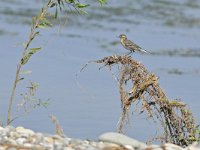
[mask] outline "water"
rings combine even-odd
[[[43,50],[39,52],[32,57],[29,63],[25,65],[23,69],[32,71],[31,75],[25,75],[25,80],[19,84],[16,97],[15,106],[21,99],[20,94],[24,92],[30,80],[34,81],[39,83],[39,89],[37,93],[37,97],[44,101],[50,98],[50,104],[47,109],[40,108],[34,110],[29,114],[16,119],[13,123],[14,126],[21,125],[39,132],[43,132],[54,133],[54,126],[51,122],[48,116],[52,114],[57,117],[64,130],[67,135],[78,138],[96,139],[98,135],[104,132],[117,130],[117,124],[121,112],[120,108],[119,91],[118,86],[108,69],[98,70],[98,65],[92,64],[76,78],[76,75],[84,64],[90,60],[94,60],[115,54],[122,54],[126,53],[119,43],[118,34],[125,33],[132,40],[144,48],[154,53],[154,55],[146,56],[148,55],[133,54],[134,58],[140,61],[151,71],[156,73],[160,78],[160,84],[170,99],[180,98],[185,102],[192,111],[198,123],[200,121],[199,116],[199,110],[200,104],[199,99],[200,95],[199,91],[200,87],[200,48],[199,44],[200,40],[200,2],[196,0],[182,0],[170,1],[150,0],[135,1],[131,0],[123,1],[110,0],[106,6],[100,7],[95,4],[88,9],[88,15],[80,15],[76,13],[69,13],[67,16],[67,22],[60,27],[56,22],[54,28],[42,30],[42,37],[37,38],[33,46],[42,46]],[[0,42],[1,46],[0,57],[0,66],[1,70],[0,79],[0,112],[1,120],[5,123],[8,104],[11,89],[15,75],[16,65],[21,55],[22,48],[21,44],[26,40],[30,29],[31,17],[37,14],[38,10],[42,5],[41,1],[9,0],[0,2]],[[155,135],[156,125],[145,117],[145,115],[139,115],[135,112],[131,117],[131,126],[127,126],[125,130],[127,134],[134,138],[144,141]],[[15,115],[16,108],[12,111]],[[66,18],[65,15],[60,18]]]

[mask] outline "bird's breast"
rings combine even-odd
[[[124,40],[125,39],[120,39],[121,44],[125,47],[126,47]]]

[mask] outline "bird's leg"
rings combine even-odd
[[[130,52],[125,55],[126,56],[130,55],[132,52],[131,50]]]

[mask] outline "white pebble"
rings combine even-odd
[[[27,141],[26,138],[19,138],[16,140],[17,144],[18,144],[22,145]]]

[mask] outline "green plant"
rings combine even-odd
[[[32,22],[30,34],[29,33],[28,39],[23,45],[24,47],[21,58],[17,65],[16,73],[14,83],[13,85],[11,94],[8,108],[7,121],[7,125],[9,125],[13,119],[11,117],[11,112],[15,96],[15,92],[17,87],[18,82],[24,79],[25,78],[20,76],[20,75],[22,67],[26,64],[33,55],[42,49],[41,47],[35,47],[31,48],[31,44],[34,40],[40,33],[40,30],[44,28],[51,27],[52,25],[50,18],[52,18],[56,19],[58,15],[58,11],[59,9],[61,13],[65,8],[65,6],[71,6],[76,10],[81,13],[85,13],[84,8],[85,8],[89,6],[89,4],[82,3],[78,0],[48,0],[41,10],[37,16],[33,17]],[[98,1],[101,5],[106,3],[106,0],[98,0]],[[54,8],[55,13],[50,13],[47,11],[51,8]]]

